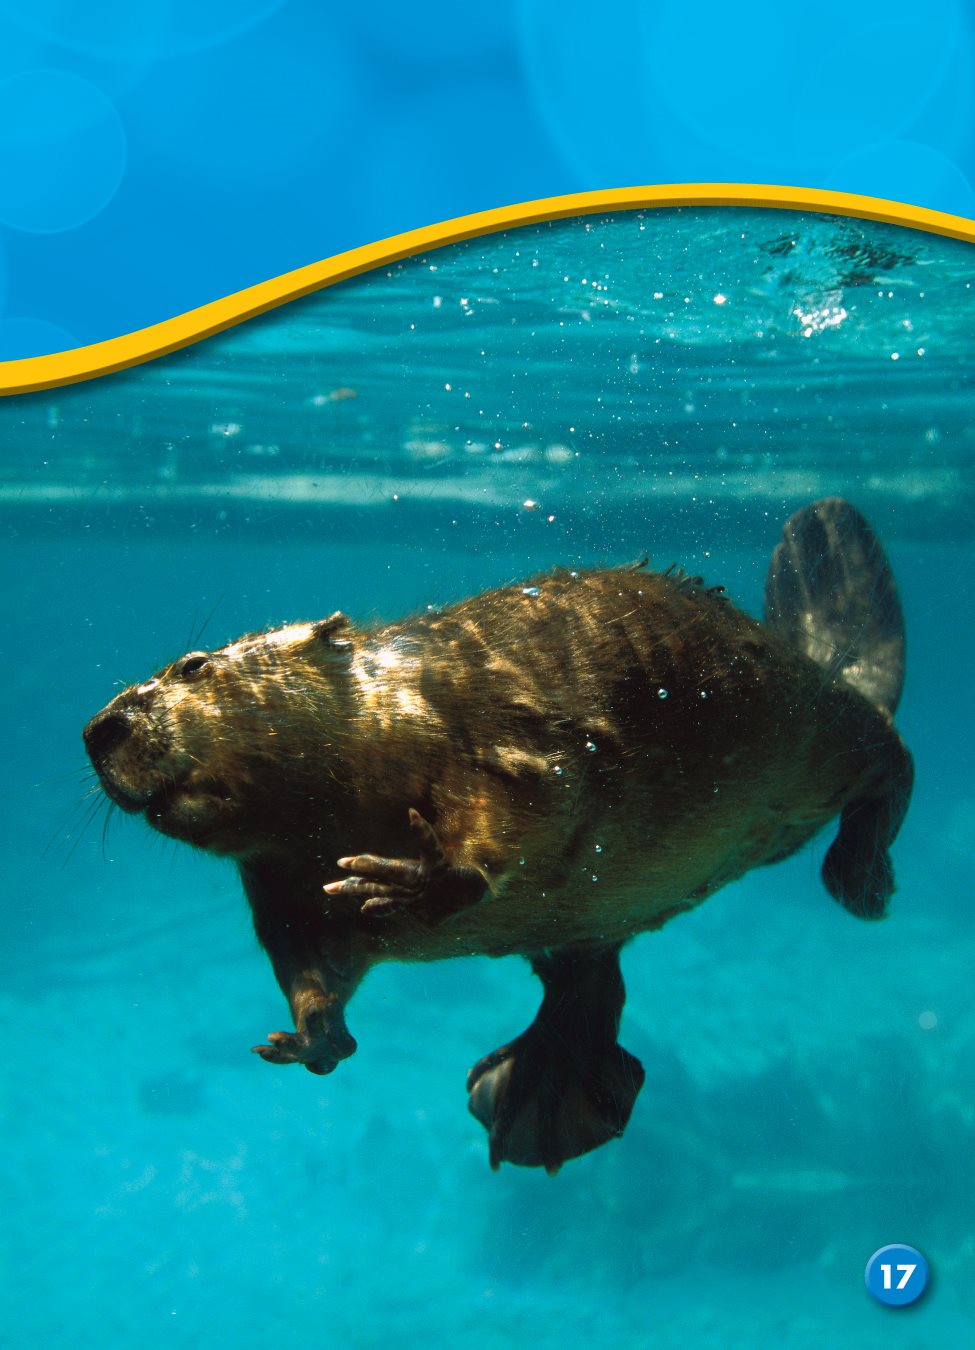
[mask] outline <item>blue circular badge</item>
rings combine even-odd
[[[870,1294],[881,1303],[893,1307],[902,1307],[914,1303],[928,1286],[929,1270],[925,1257],[915,1248],[902,1244],[891,1244],[881,1248],[870,1257],[865,1270],[865,1283]]]

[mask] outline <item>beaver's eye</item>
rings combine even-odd
[[[181,678],[190,679],[198,677],[210,664],[210,658],[208,654],[202,653],[197,653],[186,657],[180,665],[178,671]]]

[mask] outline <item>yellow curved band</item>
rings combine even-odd
[[[468,215],[362,246],[298,269],[135,332],[64,352],[0,363],[0,395],[29,392],[80,381],[115,372],[182,348],[301,296],[382,265],[452,243],[496,231],[539,222],[600,212],[690,205],[757,206],[843,215],[891,223],[975,242],[975,220],[883,199],[834,191],[777,186],[721,183],[650,186],[579,193],[536,200]]]

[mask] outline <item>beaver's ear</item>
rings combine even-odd
[[[329,647],[340,649],[351,645],[348,640],[339,636],[349,625],[349,619],[344,613],[337,611],[312,625],[313,637],[321,641]]]

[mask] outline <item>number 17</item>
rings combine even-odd
[[[903,1274],[897,1286],[897,1290],[903,1290],[906,1286],[917,1267],[916,1264],[898,1264],[895,1269]],[[881,1269],[883,1273],[883,1288],[889,1291],[892,1287],[892,1266],[888,1264],[882,1264]]]

